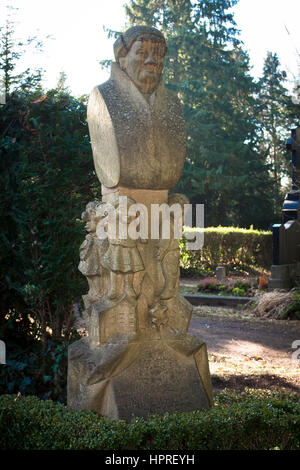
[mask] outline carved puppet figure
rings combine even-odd
[[[136,203],[133,199],[127,198],[127,206],[122,205],[117,201],[115,205],[116,213],[116,238],[109,238],[109,246],[101,261],[102,265],[110,272],[110,285],[108,294],[108,298],[112,300],[116,299],[121,289],[121,296],[124,292],[129,299],[136,299],[136,294],[133,288],[133,274],[144,269],[144,265],[141,256],[137,247],[137,241],[129,237],[128,230],[128,226],[136,217],[128,215],[128,210],[131,205]],[[123,239],[121,234],[125,234]]]

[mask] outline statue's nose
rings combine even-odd
[[[156,65],[157,63],[157,62],[153,56],[151,52],[149,52],[146,58],[144,63],[147,64],[152,64]]]

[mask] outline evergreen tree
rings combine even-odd
[[[0,311],[2,315],[2,321],[6,312],[16,310],[21,313],[26,309],[26,303],[20,289],[22,283],[24,272],[23,260],[18,253],[18,234],[24,215],[18,203],[21,183],[17,176],[20,167],[22,156],[19,140],[23,137],[22,126],[26,112],[27,94],[35,89],[37,93],[41,93],[41,76],[40,71],[32,73],[28,70],[17,73],[16,68],[19,60],[22,56],[22,49],[24,42],[15,40],[14,23],[10,18],[16,9],[7,6],[7,16],[5,22],[0,27],[0,67],[1,89],[0,118],[0,179],[1,197],[0,210],[1,222],[0,255],[1,268],[0,281]],[[26,42],[31,43],[30,38]]]
[[[299,114],[300,106],[300,65],[299,65],[298,72],[297,76],[294,79],[290,108],[290,114],[297,124],[298,127],[299,125],[299,120],[300,112]],[[298,57],[298,65],[300,60],[300,57]]]
[[[42,326],[44,334],[46,326],[51,326],[55,340],[60,340],[63,336],[67,342],[70,331],[67,325],[71,326],[73,319],[73,302],[79,300],[86,287],[85,280],[78,271],[79,246],[84,237],[80,215],[88,201],[94,199],[93,186],[97,194],[97,184],[93,170],[89,138],[86,120],[86,102],[77,100],[61,89],[49,90],[44,96],[28,103],[23,125],[23,135],[19,142],[22,149],[22,166],[19,171],[19,178],[22,182],[19,194],[21,209],[25,216],[19,230],[20,242],[18,248],[26,265],[26,269],[22,289],[27,302]]]
[[[166,58],[165,73],[165,82],[168,88],[177,93],[181,100],[185,116],[187,135],[187,157],[182,177],[177,190],[184,192],[190,199],[192,203],[205,203],[206,225],[215,225],[268,226],[273,216],[269,196],[272,189],[267,166],[257,150],[256,120],[254,110],[254,93],[259,91],[249,73],[249,61],[238,40],[236,26],[230,8],[236,4],[237,0],[183,0],[135,0],[128,3],[126,10],[131,25],[140,24],[147,24],[158,27],[164,34],[167,40],[169,52]]]
[[[268,51],[264,64],[262,77],[259,81],[258,108],[259,128],[258,132],[259,138],[259,149],[270,166],[270,175],[273,181],[273,196],[274,212],[280,216],[284,194],[284,180],[289,180],[288,186],[290,186],[290,178],[291,173],[290,156],[286,151],[285,144],[286,138],[289,134],[292,123],[290,110],[289,112],[291,99],[285,86],[286,77],[286,73],[280,69],[280,63],[277,55]]]
[[[36,37],[30,37],[25,40],[16,40],[15,35],[15,22],[11,19],[17,9],[13,7],[7,6],[7,16],[4,24],[0,25],[0,64],[1,90],[8,96],[13,90],[20,89],[29,91],[34,88],[37,89],[41,85],[42,70],[38,69],[33,70],[29,68],[18,73],[16,70],[19,59],[23,56],[26,50],[30,47],[40,50],[42,47],[42,42],[38,41]]]
[[[12,68],[7,66],[6,91],[6,103],[0,106],[0,175],[1,195],[0,208],[1,226],[0,249],[0,323],[6,321],[6,315],[10,312],[16,312],[26,318],[28,313],[35,319],[46,348],[48,326],[52,329],[54,339],[68,342],[73,320],[73,302],[79,300],[86,287],[86,282],[78,270],[78,249],[85,235],[79,218],[87,202],[98,196],[100,187],[94,173],[86,116],[86,96],[79,100],[72,97],[65,86],[65,76],[61,75],[56,89],[45,92],[28,71],[24,74],[26,86],[22,86],[15,80],[17,59],[21,57],[15,54],[13,48],[13,29],[4,31],[5,36],[12,38],[0,51],[1,58],[16,58]],[[3,66],[12,63],[8,60]]]

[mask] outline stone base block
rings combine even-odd
[[[271,278],[269,279],[268,286],[269,289],[289,289],[293,286],[292,285],[290,274],[290,265],[286,264],[288,265],[272,265],[271,268]]]
[[[118,338],[95,349],[90,349],[88,339],[84,339],[72,344],[69,348],[68,381],[68,406],[73,409],[81,410],[86,409],[116,419],[123,419],[129,421],[134,417],[145,417],[150,414],[161,414],[167,411],[171,413],[178,411],[183,412],[208,408],[213,405],[212,391],[207,354],[206,345],[193,335],[171,336],[167,338],[159,339],[138,340],[128,337]]]
[[[221,282],[225,280],[226,278],[226,271],[225,267],[222,266],[218,266],[216,269],[216,276],[217,280]]]

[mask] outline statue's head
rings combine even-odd
[[[86,231],[91,232],[95,232],[96,230],[96,224],[97,220],[96,219],[96,208],[99,203],[95,201],[88,203],[84,212],[82,213],[81,218],[85,223],[86,221],[85,227]]]
[[[148,94],[152,93],[158,85],[160,81],[164,65],[164,58],[167,51],[166,41],[162,33],[153,27],[141,26],[136,26],[129,29],[124,33],[120,35],[114,45],[114,50],[115,58],[123,71],[125,71],[141,92]]]

